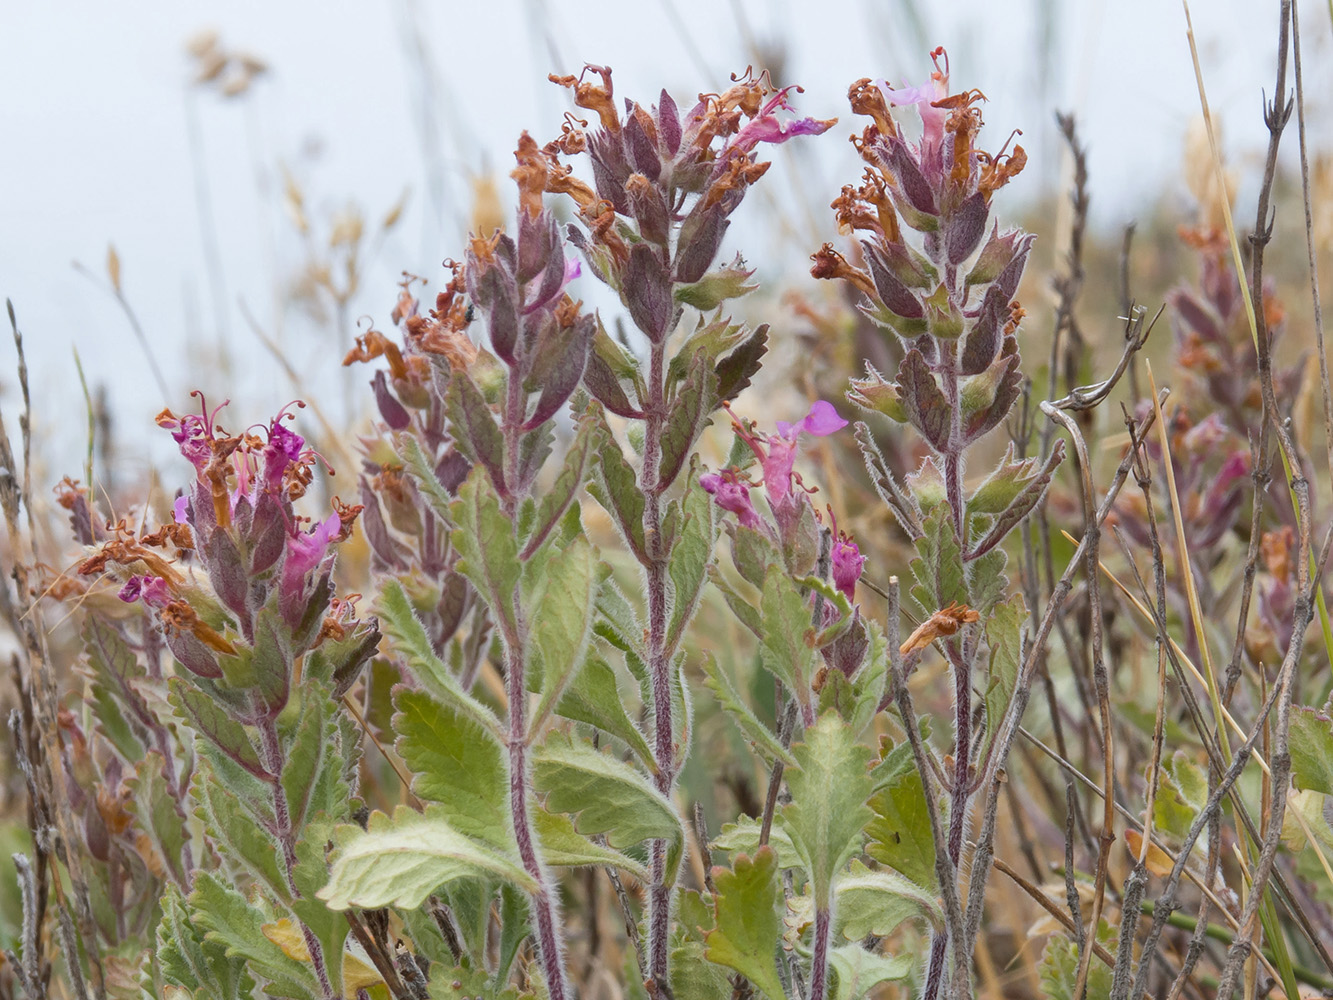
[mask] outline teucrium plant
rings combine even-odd
[[[749,74],[683,113],[664,91],[655,106],[615,105],[609,69],[589,67],[582,76],[556,79],[599,124],[568,117],[562,136],[543,147],[525,133],[517,147],[518,213],[511,230],[474,234],[429,308],[406,276],[393,314],[402,341],[368,329],[346,361],[384,361],[371,383],[382,434],[366,438],[359,504],[310,522],[297,512],[318,458],[280,415],[256,433],[226,434],[214,413],[160,416],[197,472],[168,525],[151,535],[100,527],[73,483],[61,495],[81,541],[97,548],[80,570],[115,575],[140,617],[90,616],[85,633],[99,725],[93,744],[71,723],[73,795],[109,874],[99,882],[103,940],[154,934],[153,992],[236,1000],[258,989],[299,999],[573,996],[583,972],[567,962],[568,927],[589,915],[561,904],[565,869],[604,869],[615,889],[631,957],[649,995],[684,1000],[722,995],[851,1000],[914,973],[912,955],[884,956],[879,942],[912,920],[934,933],[924,991],[967,995],[971,928],[961,924],[962,845],[973,795],[1003,762],[994,729],[1012,697],[1022,651],[1023,601],[1008,597],[1001,543],[1041,499],[1062,452],[1040,465],[1010,451],[989,475],[963,479],[969,449],[1000,426],[1019,392],[1016,292],[1032,238],[989,226],[991,195],[1022,167],[1022,150],[995,159],[975,149],[977,93],[949,96],[943,72],[918,91],[857,83],[851,105],[875,121],[856,141],[871,170],[835,202],[842,225],[863,234],[859,268],[825,246],[815,274],[852,281],[870,318],[902,341],[904,357],[892,381],[870,370],[847,399],[915,428],[931,456],[902,484],[887,469],[868,424],[854,429],[874,482],[916,548],[911,595],[923,623],[905,640],[864,613],[857,597],[867,560],[797,460],[816,438],[835,445],[848,422],[822,399],[797,419],[747,419],[738,398],[761,367],[770,329],[733,322],[723,309],[755,287],[741,258],[719,259],[730,218],[768,167],[759,146],[826,131],[833,122],[789,116],[788,89]],[[697,650],[703,684],[768,775],[761,809],[692,842],[676,797],[693,736],[686,650]],[[954,676],[952,762],[932,762],[928,726],[904,709],[906,675],[937,644]],[[713,652],[693,624],[710,586],[747,632],[775,712],[753,703],[754,681]],[[349,537],[359,514],[368,548],[376,619],[359,620],[351,599],[334,599],[332,545]],[[618,294],[632,330],[615,335],[572,294],[583,270]],[[727,464],[708,472],[695,448],[723,407],[735,433]],[[585,532],[585,490],[605,512],[624,552],[604,558]],[[730,855],[695,887],[681,886],[693,844]],[[871,727],[895,703],[909,740],[874,744]],[[925,127],[919,142],[908,142],[889,105],[917,104]],[[363,761],[358,725],[380,746]]]
[[[972,797],[1000,765],[995,737],[1017,678],[1026,613],[1019,595],[1006,604],[1005,556],[998,545],[1039,503],[1064,452],[1058,443],[1044,462],[1016,457],[1011,446],[999,465],[968,493],[963,476],[969,449],[1000,426],[1021,393],[1017,332],[1024,311],[1015,299],[1033,236],[990,224],[991,196],[1023,168],[1026,158],[1021,146],[993,156],[975,145],[981,125],[979,90],[950,95],[942,50],[935,51],[936,71],[924,87],[897,90],[862,79],[848,92],[853,110],[872,120],[853,141],[868,167],[860,187],[846,186],[834,205],[841,228],[860,234],[864,268],[852,265],[827,245],[814,255],[816,277],[845,279],[862,293],[864,314],[902,343],[903,357],[892,381],[873,369],[852,384],[849,401],[912,427],[931,449],[923,464],[900,485],[884,462],[869,426],[860,423],[857,436],[875,487],[917,549],[910,594],[924,622],[903,645],[900,686],[922,652],[938,641],[954,679],[953,759],[940,781],[948,801],[947,834],[935,851],[946,851],[956,885],[941,888],[959,907],[959,885],[965,884],[963,844]],[[933,1000],[949,977],[950,995],[970,996],[970,941],[954,941],[953,974],[945,970],[950,932],[935,935],[924,996]],[[913,143],[890,111],[892,106],[915,106],[921,118],[920,139]],[[904,806],[902,798],[883,794],[871,803],[893,828]],[[936,797],[936,778],[925,769],[905,780],[923,783],[925,797]],[[971,694],[978,683],[985,694],[985,710],[976,721]],[[881,859],[894,865],[898,848],[882,840]],[[954,913],[952,936],[970,936]],[[980,685],[975,675],[981,664],[989,674]],[[941,867],[918,866],[917,877]]]

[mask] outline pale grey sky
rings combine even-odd
[[[108,242],[120,252],[124,291],[140,317],[180,409],[188,386],[223,387],[241,402],[231,423],[260,419],[294,394],[240,315],[238,299],[277,337],[335,414],[344,396],[335,369],[351,333],[335,343],[300,312],[281,308],[282,290],[301,258],[301,246],[283,212],[279,168],[284,163],[305,189],[312,218],[325,219],[353,200],[376,220],[408,189],[404,221],[376,253],[349,314],[387,322],[396,276],[404,267],[435,279],[439,260],[457,252],[474,174],[507,171],[514,139],[526,127],[542,140],[556,133],[567,99],[544,79],[548,71],[576,72],[584,60],[612,64],[618,94],[652,102],[663,85],[682,100],[726,85],[726,73],[745,67],[746,40],[786,46],[786,82],[802,82],[801,111],[844,121],[815,146],[793,151],[802,181],[776,174],[734,233],[772,236],[774,216],[791,216],[783,260],[771,261],[751,245],[750,262],[770,269],[793,264],[834,232],[824,204],[859,173],[847,144],[846,85],[861,75],[917,82],[934,43],[949,48],[955,85],[983,89],[990,145],[1020,126],[1034,163],[1008,194],[1013,205],[1060,174],[1050,121],[1054,108],[1077,110],[1089,149],[1096,224],[1115,228],[1182,190],[1177,176],[1184,132],[1199,108],[1180,5],[1172,0],[964,0],[915,4],[928,11],[918,32],[901,2],[866,0],[639,0],[487,0],[483,2],[256,0],[209,4],[176,0],[0,2],[0,293],[13,300],[28,344],[39,426],[49,444],[50,475],[77,464],[86,432],[70,351],[76,346],[91,380],[107,382],[127,453],[164,456],[145,429],[163,403],[127,323],[107,291],[71,267],[77,260],[102,277]],[[1272,88],[1277,0],[1196,0],[1194,18],[1212,103],[1233,159],[1244,171],[1264,139],[1259,90]],[[272,68],[247,97],[232,102],[191,86],[184,41],[205,26],[219,30],[224,47],[250,50]],[[1330,19],[1322,4],[1304,5],[1307,86],[1316,141],[1328,141]],[[13,412],[11,349],[0,351],[1,402]],[[219,370],[219,336],[234,369]]]

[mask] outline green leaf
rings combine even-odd
[[[985,632],[990,651],[987,687],[985,693],[986,719],[986,747],[990,746],[1004,718],[1016,688],[1023,655],[1023,629],[1027,619],[1027,612],[1023,596],[1017,593],[1008,602],[997,605],[985,623]]]
[[[451,524],[451,506],[454,499],[444,488],[435,472],[434,464],[426,454],[419,440],[413,433],[395,435],[395,452],[412,478],[417,490],[426,500],[434,514],[446,524]]]
[[[489,481],[474,469],[457,493],[459,498],[453,506],[453,521],[457,526],[450,537],[461,558],[457,569],[469,578],[487,604],[507,639],[517,634],[514,604],[522,571],[511,521],[501,509],[499,498]]]
[[[451,969],[446,966],[442,971],[432,970],[432,977],[429,984],[429,1000],[519,1000],[518,991],[512,987],[498,988],[484,967],[480,968],[455,967]]]
[[[836,713],[827,713],[806,731],[804,740],[791,748],[799,769],[787,773],[787,783],[793,800],[783,810],[788,831],[809,872],[816,906],[821,910],[829,908],[834,877],[848,860],[862,849],[862,830],[874,815],[865,803],[873,788],[868,769],[871,750],[854,742],[853,736]]]
[[[720,1000],[731,996],[733,992],[730,975],[724,967],[707,960],[703,942],[691,939],[687,939],[675,945],[670,952],[670,964],[669,969],[672,994],[676,1000]]]
[[[343,956],[350,927],[345,915],[328,907],[316,896],[327,880],[329,872],[326,856],[326,847],[334,836],[335,823],[322,813],[306,824],[296,845],[297,863],[293,871],[293,877],[301,897],[292,901],[291,908],[294,914],[318,939],[326,956]],[[333,986],[335,996],[343,996],[347,992],[343,987],[343,961],[327,961],[327,971]]]
[[[225,948],[215,941],[205,940],[203,934],[192,922],[188,905],[174,884],[167,884],[161,898],[162,915],[155,932],[157,965],[165,982],[179,986],[204,1000],[249,1000],[255,987],[242,957],[227,957]]]
[[[722,266],[706,274],[700,280],[687,284],[676,284],[674,294],[676,301],[688,305],[706,313],[716,309],[725,301],[746,295],[758,288],[758,284],[747,284],[754,272],[744,267],[739,258],[730,264]]]
[[[291,651],[286,636],[288,631],[273,607],[265,607],[258,612],[255,623],[255,635],[251,665],[255,675],[257,691],[263,708],[270,718],[279,714],[287,703],[291,673]]]
[[[719,705],[733,720],[754,749],[770,764],[775,760],[780,760],[788,767],[796,767],[796,760],[782,744],[778,736],[751,711],[717,662],[712,652],[705,651],[702,665],[705,676],[705,686],[714,693]]]
[[[173,790],[165,778],[165,760],[161,754],[151,751],[136,764],[134,774],[126,782],[131,794],[127,808],[135,817],[140,827],[149,837],[155,849],[162,859],[176,884],[185,886],[187,874],[182,867],[182,854],[189,835],[185,822]]]
[[[601,417],[598,439],[596,475],[586,488],[608,513],[626,545],[640,563],[646,565],[649,561],[644,525],[645,502],[633,468],[626,462],[619,445]]]
[[[587,538],[577,537],[546,568],[543,591],[530,624],[530,648],[536,651],[541,660],[542,695],[529,726],[529,740],[539,732],[548,714],[556,705],[585,659],[591,635],[599,576],[596,555]]]
[[[765,532],[737,525],[732,533],[732,553],[734,565],[743,579],[757,588],[763,589],[767,571],[774,566],[784,566],[783,555]]]
[[[351,795],[342,775],[345,760],[341,754],[341,741],[333,702],[326,687],[306,679],[299,693],[300,714],[288,748],[282,775],[282,784],[287,800],[293,829],[300,829],[309,816],[322,811],[337,815],[347,810]]]
[[[576,831],[572,820],[567,815],[552,813],[539,807],[533,814],[533,822],[541,848],[541,857],[546,864],[557,867],[609,866],[621,870],[646,884],[652,876],[646,867],[626,854],[598,844]]]
[[[875,815],[865,830],[869,839],[866,851],[872,858],[895,869],[915,884],[932,891],[937,889],[935,869],[935,848],[927,804],[920,774],[913,768],[890,780],[883,789],[872,796],[868,803]]]
[[[1312,708],[1297,706],[1291,716],[1289,743],[1293,780],[1298,788],[1311,790],[1327,795],[1333,795],[1333,720]]]
[[[590,725],[625,742],[645,766],[654,767],[652,750],[645,737],[626,710],[624,699],[621,695],[614,669],[594,652],[575,677],[558,704],[556,711],[561,716]]]
[[[440,803],[438,810],[455,830],[503,851],[514,845],[508,802],[509,775],[503,749],[491,731],[454,706],[440,702],[424,692],[398,687],[394,691],[396,749],[413,774],[412,790],[419,798]]]
[[[1085,992],[1079,996],[1075,994],[1079,958],[1077,943],[1063,933],[1055,933],[1048,939],[1039,967],[1039,978],[1045,1000],[1109,1000],[1112,981],[1112,971],[1099,961],[1090,961]],[[1106,921],[1102,921],[1096,937],[1112,954],[1116,953],[1116,933]]]
[[[84,647],[94,674],[92,693],[98,710],[95,714],[98,725],[127,762],[133,763],[141,759],[145,749],[143,729],[155,719],[138,687],[147,676],[144,668],[113,627],[95,614],[87,616],[82,633]]]
[[[517,862],[475,842],[452,827],[439,807],[430,807],[422,814],[400,805],[391,817],[378,811],[371,814],[366,831],[355,825],[339,826],[335,832],[339,844],[332,863],[328,884],[317,894],[331,909],[344,910],[354,906],[370,910],[390,905],[415,909],[440,887],[457,879],[498,875],[528,892],[536,892],[537,884]]]
[[[670,553],[668,568],[672,586],[671,611],[667,633],[667,655],[674,652],[697,609],[718,536],[718,527],[712,497],[698,485],[697,475],[691,474],[690,485],[683,499],[684,521],[680,534]]]
[[[948,439],[953,408],[948,401],[920,351],[914,347],[906,353],[899,367],[896,378],[901,403],[909,421],[941,455],[948,450]]]
[[[764,634],[760,611],[752,605],[746,597],[736,590],[723,574],[715,563],[709,567],[709,578],[715,587],[722,592],[723,597],[734,616],[758,639],[762,639]]]
[[[424,627],[413,609],[401,584],[395,580],[386,580],[381,584],[379,597],[375,604],[375,610],[395,651],[412,670],[414,675],[436,698],[452,706],[499,738],[501,734],[500,724],[490,709],[464,691],[454,674],[436,655]]]
[[[527,896],[508,884],[500,884],[499,922],[500,926],[499,956],[492,982],[497,989],[502,987],[509,977],[513,962],[523,941],[529,936],[531,926]]]
[[[681,823],[669,801],[637,771],[611,755],[596,750],[589,743],[573,741],[562,733],[552,731],[545,744],[534,750],[533,779],[537,792],[546,796],[546,808],[552,812],[573,814],[578,831],[589,836],[605,834],[611,847],[621,848],[653,839],[668,840],[667,879],[674,880],[683,849],[684,833]]]
[[[699,435],[709,422],[710,416],[717,404],[717,376],[706,355],[698,355],[692,361],[688,375],[669,403],[667,420],[662,430],[660,462],[658,472],[658,483],[664,487],[674,483],[689,456]]]
[[[718,380],[718,396],[721,401],[733,401],[751,382],[762,366],[762,359],[767,352],[768,324],[761,324],[746,341],[714,367]]]
[[[760,650],[763,666],[800,699],[806,700],[815,666],[814,630],[810,623],[810,609],[800,592],[781,567],[774,565],[767,569],[760,606],[762,637]]]
[[[720,834],[712,842],[713,849],[734,853],[739,852],[755,856],[760,848],[761,820],[742,815],[735,823],[724,824]],[[768,845],[776,854],[778,866],[783,870],[800,868],[804,863],[792,840],[786,826],[786,820],[780,812],[774,816],[769,834]]]
[[[268,982],[268,992],[278,996],[312,999],[323,996],[316,984],[310,967],[290,957],[264,934],[264,926],[272,917],[251,904],[236,890],[226,885],[212,873],[201,870],[196,873],[193,889],[188,899],[194,924],[205,932],[205,940],[221,947],[226,957],[244,959],[250,971]]]
[[[225,755],[261,781],[270,782],[274,779],[261,763],[249,737],[240,723],[234,721],[221,705],[180,678],[169,678],[170,700],[180,717],[199,733],[205,736]]]
[[[585,480],[602,432],[592,415],[588,414],[579,419],[577,432],[558,475],[541,497],[535,515],[534,526],[520,557],[526,560],[542,544],[573,502]]]
[[[839,879],[837,886],[836,926],[847,940],[859,941],[870,935],[886,937],[904,921],[924,916],[938,928],[943,925],[943,914],[935,895],[896,873],[870,870],[858,862],[853,862],[849,871]]]
[[[451,370],[445,403],[455,442],[464,455],[487,471],[496,487],[503,490],[506,486],[504,478],[504,440],[493,414],[480,390],[465,370]]]
[[[924,533],[915,543],[917,557],[911,562],[911,571],[917,583],[910,590],[923,619],[953,603],[968,604],[969,598],[961,549],[947,505],[938,505],[925,516],[922,525]]]
[[[1183,751],[1177,750],[1170,759],[1162,764],[1159,776],[1158,789],[1154,802],[1154,823],[1158,829],[1182,839],[1186,836],[1197,815],[1205,806],[1209,797],[1207,772],[1197,764]]]
[[[224,858],[244,866],[248,872],[263,883],[274,897],[285,901],[291,897],[280,859],[283,853],[280,844],[264,825],[255,822],[255,816],[225,782],[219,780],[207,758],[201,756],[191,782],[191,794],[198,807],[197,811]]]
[[[775,958],[782,929],[781,896],[777,859],[771,848],[764,847],[751,859],[744,855],[736,856],[732,870],[714,868],[716,927],[707,934],[705,954],[708,960],[739,972],[772,1000],[787,1000],[777,972]]]
[[[899,981],[909,978],[916,964],[916,956],[910,953],[891,957],[865,950],[858,944],[850,944],[829,950],[829,964],[834,975],[830,994],[831,1000],[856,1000],[871,995],[880,983]]]

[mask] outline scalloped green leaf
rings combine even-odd
[[[751,858],[742,854],[735,857],[732,869],[714,868],[716,927],[706,935],[705,955],[708,960],[739,972],[771,1000],[785,1000],[785,992],[777,972],[775,957],[782,931],[782,892],[776,855],[770,847],[763,847]]]
[[[418,907],[439,888],[458,879],[497,876],[528,892],[536,892],[537,884],[518,862],[474,841],[451,826],[440,808],[432,807],[422,814],[400,805],[391,816],[378,812],[372,813],[365,830],[350,824],[338,827],[335,833],[338,846],[331,865],[328,883],[317,894],[331,909],[342,910],[355,906],[368,910],[392,905],[407,908]]]
[[[846,862],[862,848],[863,830],[874,815],[866,803],[873,787],[868,767],[872,755],[870,749],[854,742],[854,736],[836,713],[827,713],[805,732],[804,740],[791,748],[799,768],[786,774],[792,801],[783,810],[788,832],[809,873],[816,906],[823,910],[829,906],[833,881]]]
[[[451,705],[435,700],[426,692],[397,687],[394,693],[393,731],[397,733],[396,749],[412,773],[412,792],[422,799],[442,804],[437,807],[455,830],[500,849],[508,849],[514,842],[508,803],[509,775],[503,749],[491,731]]]
[[[577,831],[589,836],[605,834],[611,847],[622,848],[649,840],[662,839],[668,841],[667,878],[673,880],[683,852],[684,832],[681,822],[669,801],[639,772],[615,757],[595,749],[588,743],[573,740],[560,732],[552,732],[543,746],[535,748],[533,755],[533,779],[536,790],[546,798],[546,808],[552,812],[572,814]]]

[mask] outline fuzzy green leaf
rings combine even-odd
[[[645,737],[626,710],[625,703],[618,686],[615,672],[611,666],[594,653],[579,671],[559,702],[555,712],[561,716],[590,725],[625,742],[645,766],[652,766],[653,758],[652,750]]]
[[[171,701],[180,717],[199,733],[205,736],[224,754],[260,780],[272,782],[272,777],[264,767],[244,728],[227,714],[223,706],[180,678],[170,678],[169,683]]]
[[[866,850],[872,858],[895,869],[915,884],[932,891],[936,891],[935,848],[927,804],[920,774],[914,768],[890,780],[882,790],[871,797],[868,804],[876,815],[865,829],[869,840]]]
[[[555,707],[584,661],[591,636],[599,574],[595,551],[585,537],[577,537],[547,564],[544,576],[543,591],[530,624],[530,647],[540,655],[542,684],[540,702],[532,715],[529,734],[534,737],[550,711]]]
[[[141,829],[146,833],[177,884],[186,885],[186,874],[182,866],[182,856],[189,834],[175,796],[165,777],[165,761],[161,753],[151,752],[136,764],[134,774],[126,782],[131,794],[127,808],[135,817]]]
[[[88,615],[82,633],[84,645],[93,672],[92,695],[98,710],[93,714],[100,728],[129,764],[141,760],[145,749],[143,726],[154,717],[138,687],[146,675],[145,670],[114,628],[96,615]]]
[[[924,916],[937,927],[942,926],[943,915],[935,895],[896,873],[871,870],[854,861],[849,871],[839,879],[837,887],[837,926],[847,940],[858,941],[870,935],[885,937],[904,921]]]
[[[1177,837],[1184,838],[1199,812],[1204,808],[1208,799],[1208,783],[1207,772],[1197,764],[1183,751],[1177,750],[1171,759],[1163,763],[1159,776],[1158,791],[1154,801],[1154,823],[1159,829]]]
[[[760,848],[761,821],[757,819],[742,815],[735,823],[724,824],[720,834],[712,842],[713,849],[735,853],[739,852],[754,856]],[[803,862],[786,827],[786,821],[781,812],[774,816],[769,834],[768,845],[776,853],[778,866],[783,870],[803,867]]]
[[[342,910],[355,906],[371,910],[390,905],[415,909],[440,887],[457,879],[496,875],[531,893],[536,890],[536,883],[517,862],[475,842],[452,827],[439,807],[429,808],[423,815],[400,805],[391,817],[379,812],[372,813],[366,830],[350,824],[337,828],[338,848],[332,862],[328,884],[317,894],[331,909]]]
[[[398,687],[394,693],[393,731],[399,735],[395,747],[413,774],[412,791],[421,799],[441,803],[438,809],[454,829],[498,849],[509,849],[514,842],[508,804],[508,770],[502,748],[491,731],[451,705],[440,702],[424,692]]]
[[[193,921],[205,934],[205,941],[221,946],[227,957],[244,959],[250,971],[268,982],[268,993],[293,998],[322,997],[310,967],[290,957],[264,934],[264,927],[272,918],[210,872],[198,871],[188,900]]]
[[[1289,742],[1293,780],[1298,788],[1312,790],[1327,795],[1333,795],[1333,720],[1312,708],[1298,706],[1292,711]]]
[[[436,655],[423,625],[416,615],[401,584],[394,579],[382,582],[375,608],[385,632],[398,656],[412,669],[414,676],[438,699],[450,705],[499,737],[500,725],[491,710],[464,691],[454,674]]]
[[[752,858],[738,854],[731,870],[715,868],[713,874],[717,891],[715,897],[716,927],[707,934],[705,954],[708,960],[738,971],[772,1000],[785,1000],[785,993],[777,973],[775,958],[782,930],[781,893],[776,854],[766,846]]]
[[[711,652],[704,652],[702,665],[705,676],[705,684],[714,694],[720,707],[732,718],[744,736],[768,764],[780,759],[788,767],[796,767],[796,760],[782,744],[777,735],[754,714],[737,691]]]
[[[410,433],[395,435],[395,452],[412,478],[417,490],[426,500],[434,514],[446,524],[452,525],[451,505],[454,499],[444,488],[435,472],[434,464],[427,455],[417,437]]]
[[[915,601],[922,617],[926,618],[953,603],[969,604],[969,597],[961,549],[947,505],[939,505],[929,512],[922,521],[923,534],[915,543],[917,556],[911,563],[911,570],[917,584],[911,588],[911,595]]]
[[[646,884],[652,876],[645,866],[621,852],[598,844],[577,832],[569,816],[550,812],[539,808],[533,813],[533,821],[541,847],[542,859],[549,865],[560,867],[610,866],[619,869]]]
[[[676,1000],[718,1000],[732,995],[731,975],[725,967],[706,960],[703,942],[687,939],[675,945],[670,952],[670,978],[672,994]]]
[[[1008,602],[997,605],[985,623],[985,632],[990,651],[987,687],[985,693],[986,721],[986,746],[994,739],[1012,700],[1022,663],[1022,647],[1023,629],[1027,619],[1026,606],[1022,595],[1014,595]]]
[[[830,992],[831,1000],[856,1000],[873,995],[877,986],[882,983],[900,981],[908,978],[916,964],[916,956],[910,953],[890,957],[874,952],[867,951],[858,944],[850,944],[829,950],[829,964],[834,976]]]
[[[446,393],[446,408],[455,441],[461,451],[476,464],[486,469],[497,488],[504,489],[504,440],[493,414],[480,390],[466,371],[455,370],[450,373],[449,384]]]
[[[533,777],[536,790],[546,797],[546,808],[552,812],[572,814],[578,831],[589,836],[605,834],[611,847],[621,848],[653,839],[668,840],[667,877],[673,880],[683,851],[684,831],[673,807],[640,773],[616,758],[558,732],[552,732],[545,743],[534,750]]]
[[[815,665],[814,630],[810,623],[810,610],[803,596],[781,567],[774,565],[769,567],[765,576],[760,609],[762,625],[761,661],[767,670],[801,698],[809,690],[809,682]]]
[[[501,509],[499,498],[489,481],[474,469],[458,492],[459,499],[453,504],[453,523],[457,525],[450,538],[462,558],[457,567],[473,584],[485,600],[505,635],[513,635],[517,630],[514,605],[522,570],[511,521]]]
[[[717,376],[708,358],[701,354],[692,360],[689,372],[670,402],[667,419],[662,431],[660,461],[657,480],[663,487],[672,484],[680,473],[699,435],[709,422],[710,416],[717,404]]]
[[[338,815],[348,808],[351,793],[343,778],[344,759],[340,752],[341,744],[333,702],[325,686],[307,683],[300,690],[300,714],[288,750],[282,777],[282,785],[287,798],[293,829],[300,829],[308,817],[320,812]]]
[[[254,982],[247,973],[245,960],[238,956],[227,957],[225,948],[216,941],[207,940],[191,920],[189,906],[175,885],[167,884],[161,898],[162,915],[156,930],[156,959],[164,981],[182,988],[203,1000],[249,1000],[254,990]]]
[[[667,633],[667,653],[675,650],[698,606],[718,536],[716,508],[710,495],[698,485],[697,476],[692,474],[690,485],[683,499],[684,521],[679,535],[670,553],[668,569],[672,587],[671,612]]]
[[[601,431],[598,436],[596,476],[588,485],[588,491],[608,513],[625,543],[641,564],[648,563],[648,552],[643,523],[645,504],[634,470],[625,459],[617,442],[603,420],[599,425]]]
[[[542,495],[536,510],[533,528],[527,539],[522,555],[526,559],[542,544],[573,502],[584,484],[601,432],[592,415],[586,415],[579,420],[577,432],[559,473],[550,487]]]
[[[204,821],[210,837],[217,843],[225,857],[243,866],[266,886],[276,899],[287,900],[290,896],[290,889],[281,868],[282,851],[278,842],[264,826],[255,822],[255,817],[225,783],[217,778],[207,758],[200,758],[191,782],[191,794],[198,807],[196,811]]]
[[[1079,955],[1077,943],[1063,933],[1057,933],[1048,938],[1039,967],[1039,976],[1043,996],[1048,1000],[1109,1000],[1112,982],[1112,970],[1096,960],[1090,962],[1085,992],[1076,995]],[[1116,934],[1106,921],[1102,921],[1096,938],[1113,954],[1116,950]]]
[[[791,747],[799,769],[787,773],[787,782],[793,800],[783,809],[787,829],[809,872],[816,906],[823,910],[829,906],[834,878],[849,858],[861,850],[863,830],[874,814],[865,803],[873,788],[868,768],[871,750],[854,742],[853,734],[835,713],[827,713],[806,731],[804,741]]]

